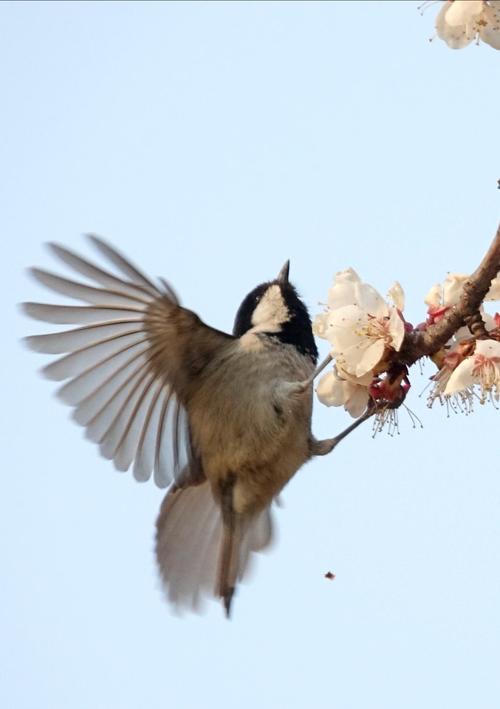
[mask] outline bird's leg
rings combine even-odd
[[[299,382],[287,383],[289,393],[297,394],[301,394],[306,392],[315,379],[325,368],[332,360],[332,356],[328,355],[320,364],[315,370],[312,375],[305,380]]]
[[[376,411],[376,406],[369,406],[364,414],[357,419],[349,426],[336,436],[332,438],[319,441],[314,440],[311,447],[312,454],[317,456],[329,454],[337,445],[341,441],[365,421],[369,419]]]
[[[302,383],[305,390],[314,380],[325,368],[333,359],[330,353],[320,364],[315,370],[311,376]]]

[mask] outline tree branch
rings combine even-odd
[[[410,365],[422,357],[431,355],[443,347],[457,330],[464,325],[465,321],[476,314],[488,291],[492,281],[500,271],[500,227],[499,225],[496,235],[481,262],[464,286],[462,295],[458,304],[452,307],[439,322],[430,326],[424,331],[414,331],[406,334],[402,347],[398,355],[398,360]]]

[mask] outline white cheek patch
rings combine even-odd
[[[269,287],[263,296],[252,315],[252,323],[254,331],[276,332],[280,331],[282,324],[290,320],[290,314],[283,298],[281,290],[279,286],[275,284]]]

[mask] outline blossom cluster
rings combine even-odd
[[[410,387],[407,368],[400,354],[406,334],[414,331],[413,326],[404,317],[404,291],[398,282],[393,285],[386,300],[370,285],[364,282],[352,268],[336,274],[323,312],[317,315],[313,324],[313,333],[329,342],[331,356],[334,360],[333,368],[321,377],[316,390],[319,400],[327,406],[342,406],[355,418],[362,416],[369,406],[377,413],[394,410],[403,402]],[[428,402],[430,407],[436,400],[470,411],[474,397],[482,403],[487,400],[498,401],[500,397],[500,313],[493,316],[487,313],[482,305],[478,314],[481,324],[481,339],[477,339],[468,327],[461,327],[447,344],[431,356],[439,371],[431,378],[432,387]],[[424,300],[428,308],[426,321],[417,326],[415,330],[425,330],[443,318],[450,309],[460,301],[468,275],[454,273],[448,275],[443,283],[432,287]],[[500,273],[492,282],[484,301],[500,301]]]
[[[468,45],[475,39],[477,43],[481,40],[496,49],[500,49],[500,0],[445,0],[437,16],[435,25],[437,36],[444,41],[450,48],[459,49]]]
[[[493,316],[485,311],[482,305],[479,312],[486,335],[483,339],[476,340],[467,326],[458,329],[444,348],[434,354],[432,358],[438,368],[438,372],[432,378],[433,385],[428,401],[430,407],[437,398],[442,403],[456,404],[461,408],[469,411],[476,396],[482,404],[489,398],[493,401],[500,399],[500,317],[498,313]],[[431,288],[425,299],[428,309],[426,326],[439,321],[447,311],[459,302],[464,286],[468,279],[467,274],[453,273],[448,275],[443,284],[437,284]],[[500,274],[493,280],[484,302],[500,300]]]
[[[335,361],[334,368],[322,377],[317,388],[317,395],[321,402],[328,406],[343,406],[354,418],[362,415],[370,402],[386,402],[388,406],[394,406],[403,400],[409,387],[406,367],[394,365],[393,356],[401,348],[407,328],[412,326],[405,322],[402,312],[404,308],[404,293],[398,282],[389,291],[390,302],[386,301],[372,286],[362,281],[352,268],[337,274],[328,294],[328,299],[324,312],[316,316],[313,325],[314,334],[330,342],[330,352]]]

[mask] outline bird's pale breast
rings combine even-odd
[[[314,367],[311,360],[297,352],[295,348],[263,335],[249,333],[233,343],[220,362],[214,362],[206,371],[188,407],[194,445],[201,458],[203,469],[216,495],[218,486],[231,474],[235,478],[234,503],[237,512],[253,512],[265,507],[309,457],[309,446],[312,391],[299,395],[290,395],[282,383],[300,381],[308,377]]]

